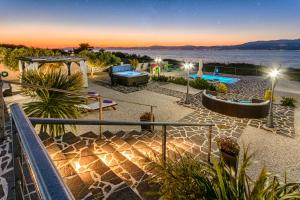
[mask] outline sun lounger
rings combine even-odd
[[[12,89],[11,85],[7,83],[3,83],[2,90],[3,95],[4,97],[11,96],[12,96]]]
[[[82,108],[85,111],[90,112],[88,111],[92,111],[99,110],[99,102],[95,102],[93,103],[87,104],[83,104],[78,107]],[[104,100],[102,103],[102,109],[106,108],[110,108],[110,107],[114,109],[115,110],[116,110],[115,106],[118,104],[115,101],[107,102]]]

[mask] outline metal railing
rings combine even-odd
[[[63,119],[43,118],[27,118],[21,107],[17,104],[13,104],[11,107],[12,119],[12,130],[14,134],[14,141],[19,141],[19,145],[13,144],[18,147],[14,152],[16,163],[20,157],[21,151],[24,153],[36,181],[37,189],[42,199],[73,199],[73,196],[64,183],[42,143],[35,131],[32,124],[54,124],[77,125],[107,125],[130,126],[139,125],[162,126],[162,160],[165,162],[167,158],[167,126],[203,126],[208,127],[208,150],[207,161],[210,162],[211,150],[212,128],[214,124],[181,123],[165,122],[134,122],[128,121],[94,120]],[[22,186],[22,170],[17,169],[16,176],[16,184]]]
[[[20,106],[18,104],[14,104],[10,107],[11,109],[11,126],[13,137],[14,168],[15,172],[15,181],[16,199],[25,199],[24,189],[26,188],[25,174],[22,166],[25,161],[29,167],[29,171],[31,172],[33,181],[36,187],[37,192],[40,199],[56,199],[65,200],[74,199],[73,195],[65,184],[56,168],[48,154],[43,144],[36,133],[31,123]]]
[[[210,162],[211,150],[211,144],[212,126],[214,126],[214,124],[204,124],[192,123],[160,122],[138,122],[124,121],[102,120],[88,120],[68,119],[64,119],[44,118],[29,118],[32,124],[55,124],[76,125],[110,125],[127,126],[144,125],[157,126],[161,126],[162,128],[162,160],[166,162],[167,142],[167,126],[202,126],[209,127],[208,136],[208,156],[207,161]]]

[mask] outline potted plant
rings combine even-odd
[[[230,137],[222,137],[218,142],[219,150],[220,148],[221,157],[225,163],[226,164],[230,167],[234,168],[235,170],[236,171],[237,171],[238,165],[238,157],[240,150],[240,148],[237,142],[234,138]]]
[[[143,122],[150,122],[154,121],[154,117],[152,113],[150,112],[147,112],[143,113],[140,117],[140,121]],[[145,130],[150,131],[152,132],[154,128],[153,126],[149,125],[141,125],[141,129],[142,131]]]

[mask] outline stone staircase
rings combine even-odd
[[[91,132],[78,136],[70,132],[56,138],[52,138],[45,134],[39,135],[49,154],[68,187],[76,199],[116,199],[121,200],[142,199],[149,200],[158,198],[147,194],[147,192],[159,191],[159,185],[149,182],[149,178],[155,173],[155,169],[152,169],[151,164],[156,160],[161,158],[162,145],[161,144],[161,133],[158,131],[152,133],[145,131],[140,132],[136,131],[126,132],[121,131],[114,134],[108,131],[103,133],[104,138],[100,139],[95,133]],[[197,155],[201,155],[200,149],[195,148],[191,143],[181,141],[174,138],[167,138],[167,156],[171,159],[176,159],[180,157],[179,155],[188,152]]]

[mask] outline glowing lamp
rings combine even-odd
[[[75,169],[78,173],[81,167],[80,163],[77,161],[73,164],[75,164]]]
[[[273,69],[269,74],[270,77],[275,78],[279,75],[280,72],[276,69]]]

